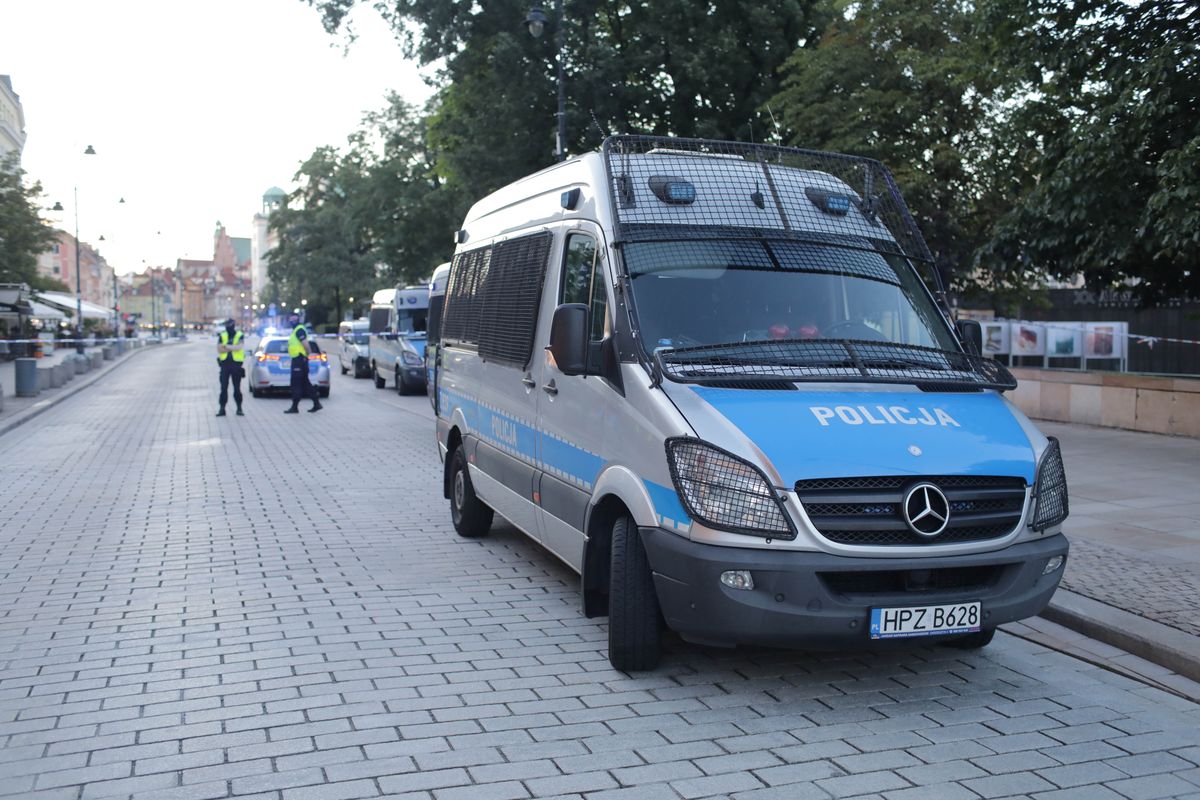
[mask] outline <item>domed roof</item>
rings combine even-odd
[[[263,198],[265,201],[276,200],[282,201],[282,200],[286,199],[286,193],[278,187],[274,186],[264,192]]]

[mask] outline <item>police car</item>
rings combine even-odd
[[[290,392],[291,359],[288,353],[288,336],[273,335],[262,338],[252,357],[246,361],[249,388],[252,396],[258,397],[275,392]],[[330,370],[326,353],[309,354],[308,361],[310,381],[322,397],[328,397],[330,390]]]

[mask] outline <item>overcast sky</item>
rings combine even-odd
[[[318,13],[301,0],[205,0],[201,2],[164,2],[160,0],[0,0],[0,74],[9,74],[24,111],[27,137],[22,162],[28,178],[42,181],[46,207],[61,201],[66,212],[45,216],[69,232],[74,226],[72,191],[78,185],[80,238],[96,245],[120,274],[141,270],[145,264],[174,266],[175,258],[212,258],[212,235],[219,220],[232,236],[250,237],[262,195],[272,185],[291,190],[296,169],[318,145],[343,146],[365,111],[381,108],[389,88],[419,104],[432,93],[379,17],[365,7],[352,17],[359,38],[343,56],[344,39],[324,33]],[[98,155],[82,155],[88,144]]]

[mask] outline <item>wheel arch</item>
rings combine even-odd
[[[606,470],[597,482],[585,523],[586,538],[581,573],[581,583],[583,610],[586,617],[606,616],[608,612],[608,595],[612,526],[621,515],[629,515],[639,527],[657,525],[654,507],[642,481],[629,468],[617,466]]]

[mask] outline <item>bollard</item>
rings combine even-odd
[[[62,384],[64,385],[71,381],[75,374],[75,369],[73,365],[67,362],[60,362],[54,366],[60,371],[60,379]]]
[[[94,369],[101,367],[104,359],[103,353],[94,350],[87,354],[90,360],[90,366]]]
[[[44,368],[49,372],[49,382],[50,388],[58,388],[62,386],[64,381],[62,371],[57,363]]]
[[[68,357],[71,363],[73,363],[76,375],[85,374],[90,367],[90,361],[84,356],[77,354]]]
[[[37,388],[39,392],[48,390],[50,388],[50,369],[45,367],[40,367],[36,369],[37,375]]]
[[[103,346],[101,351],[103,360],[108,361],[113,360],[115,356],[115,352],[114,347],[110,345],[105,345],[107,346]]]
[[[36,397],[38,389],[37,361],[33,358],[17,358],[15,363],[16,368],[15,373],[16,380],[15,393],[17,397]]]

